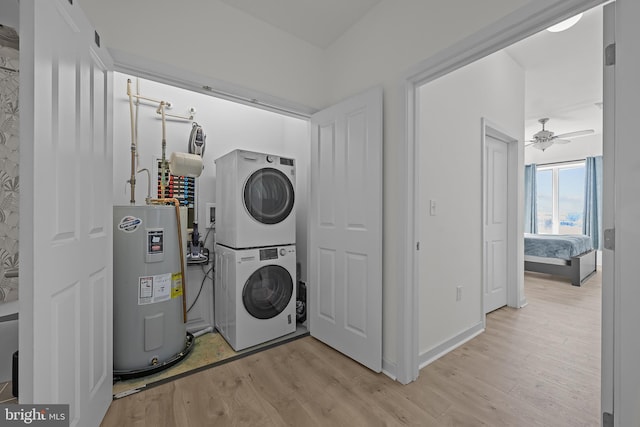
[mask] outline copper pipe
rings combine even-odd
[[[135,130],[136,152],[136,169],[140,172],[139,168],[140,166],[140,150],[137,144],[138,138],[138,134],[139,112],[140,100],[136,97],[135,106]],[[137,76],[136,81],[136,95],[139,95],[140,91],[140,80]]]
[[[139,169],[139,152],[137,146],[137,108],[140,104],[140,100],[144,100],[158,104],[157,113],[162,115],[162,152],[161,169],[160,192],[160,197],[164,197],[167,181],[165,176],[167,168],[166,153],[166,117],[169,116],[182,118],[182,117],[166,114],[165,109],[170,107],[171,103],[167,101],[159,100],[142,96],[139,93],[139,80],[137,81],[136,94],[133,93],[131,87],[131,79],[127,79],[127,94],[129,98],[132,129],[131,134],[132,142],[131,149],[132,153],[131,168],[131,177],[129,181],[132,187],[131,203],[135,205],[135,192],[136,174],[145,170],[149,174],[148,169]],[[133,98],[136,98],[136,113],[134,118]],[[149,190],[146,200],[149,205],[150,194]],[[150,189],[150,177],[148,186]]]
[[[180,216],[180,203],[178,199],[174,198],[161,198],[149,200],[151,204],[174,203],[176,210],[176,216],[178,231],[178,236],[180,255],[180,263],[182,279],[181,281],[182,295],[183,318],[183,322],[187,323],[186,293],[186,282],[185,265],[183,244],[181,223]]]
[[[130,203],[135,206],[135,195],[136,173],[136,152],[135,129],[134,113],[133,100],[133,96],[131,90],[131,79],[127,79],[127,94],[129,98],[130,113],[131,125],[131,173],[129,181],[130,185]]]
[[[135,94],[134,97],[139,100],[145,100],[150,102],[159,104],[163,102],[164,102],[167,107],[171,108],[171,103],[166,101],[157,100],[152,98],[145,97],[138,94]]]
[[[151,172],[146,168],[142,168],[137,170],[137,173],[146,172],[147,176],[147,195],[145,199],[146,204],[150,204],[151,196]]]
[[[165,113],[165,117],[169,117],[174,118],[186,120],[190,121],[193,120],[194,116],[193,115],[185,116],[177,115],[173,114]],[[157,114],[161,114],[159,110],[156,111]]]
[[[161,180],[160,184],[161,190],[161,197],[165,197],[166,177],[165,178],[166,170],[166,123],[165,108],[166,104],[165,101],[161,101],[159,106],[157,112],[161,114],[162,122],[162,144],[161,167]]]

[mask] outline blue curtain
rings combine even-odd
[[[601,249],[602,217],[602,156],[587,157],[585,164],[585,198],[583,218],[583,234],[591,236],[594,248]]]
[[[536,164],[531,164],[529,165],[525,165],[525,220],[525,226],[524,233],[537,233],[537,204],[536,177],[537,169]]]

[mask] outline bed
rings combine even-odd
[[[596,272],[597,252],[593,247],[590,236],[581,235],[550,235],[525,233],[525,271],[537,272],[561,276],[569,278],[573,286],[579,286]]]

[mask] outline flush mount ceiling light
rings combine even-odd
[[[582,13],[579,14],[558,23],[546,29],[549,31],[552,32],[560,32],[568,29],[574,25],[581,19],[582,15]]]

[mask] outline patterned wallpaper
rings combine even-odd
[[[19,61],[17,51],[7,46],[6,39],[12,37],[11,30],[7,32],[7,27],[2,27],[0,42],[5,46],[0,48],[0,303],[18,300],[18,278],[5,278],[5,271],[18,267],[19,257],[18,245],[19,201],[19,112],[18,99],[19,77],[18,71]]]

